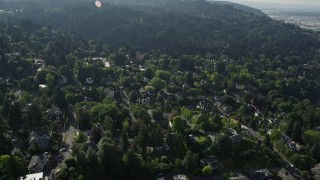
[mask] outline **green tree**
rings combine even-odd
[[[320,160],[320,143],[315,143],[317,144],[314,144],[310,150],[310,153],[313,158],[319,162]]]
[[[59,88],[55,88],[55,89],[52,96],[53,98],[54,103],[62,110],[66,111],[68,107],[67,101],[66,101],[64,92]]]
[[[111,59],[113,60],[115,65],[120,66],[121,66],[125,65],[127,58],[125,54],[120,53],[116,53],[116,54],[111,55]]]
[[[177,116],[173,118],[172,121],[172,127],[174,131],[180,132],[184,132],[186,127],[186,125],[184,120],[181,116]]]
[[[1,179],[14,180],[18,179],[22,176],[26,175],[27,171],[26,166],[27,168],[27,165],[23,157],[21,157],[17,155],[1,155],[0,158],[0,174]]]
[[[157,78],[154,78],[149,82],[151,86],[153,86],[156,90],[160,90],[163,89],[166,85],[165,81],[161,79],[156,77]]]
[[[320,132],[313,130],[308,130],[304,132],[303,135],[303,142],[306,144],[315,144],[319,142],[320,142]]]
[[[53,88],[55,84],[55,80],[54,76],[50,73],[48,73],[45,78],[46,81],[49,88],[50,89],[52,89]]]
[[[213,171],[213,168],[209,165],[206,166],[202,168],[202,173],[206,176],[212,175]]]
[[[149,143],[149,133],[147,128],[145,124],[143,122],[142,124],[139,131],[138,135],[136,137],[136,141],[135,139],[137,146],[142,153],[144,154],[146,153],[147,145],[148,141]]]
[[[124,155],[123,159],[125,163],[126,175],[131,178],[138,178],[144,175],[144,167],[143,162],[138,156],[138,155],[131,151],[129,151]]]
[[[24,124],[23,123],[21,116],[21,112],[20,105],[16,102],[9,106],[8,122],[10,126],[13,130],[18,130],[20,126]]]
[[[90,124],[92,120],[92,117],[89,111],[83,108],[79,108],[76,113],[77,120],[77,124],[80,130],[85,131],[85,130],[89,130],[91,128],[91,124]]]
[[[232,150],[233,146],[231,139],[229,138],[227,134],[222,133],[218,133],[220,134],[217,134],[214,140],[214,142],[213,144],[215,148],[218,155],[223,157],[227,157],[231,155]]]
[[[78,143],[82,143],[86,142],[88,138],[85,134],[85,132],[84,134],[81,130],[81,132],[79,132],[77,136],[75,138],[75,142]]]
[[[155,74],[157,78],[159,78],[165,81],[169,81],[171,76],[171,73],[167,71],[161,70],[156,70]]]
[[[67,93],[65,96],[66,102],[69,104],[74,105],[76,103],[76,99],[74,95],[74,94],[71,93]]]
[[[125,154],[129,149],[130,144],[129,146],[128,136],[126,132],[123,132],[121,138],[122,141],[121,142],[122,149]]]
[[[198,165],[198,160],[199,162],[198,155],[198,154],[193,153],[189,150],[188,150],[184,158],[183,162],[185,169],[190,170],[191,170],[197,167]]]
[[[33,104],[31,104],[27,109],[27,121],[29,126],[37,127],[41,127],[43,124],[42,114],[41,113],[37,105]]]
[[[137,91],[130,91],[130,92],[128,96],[130,102],[135,103],[136,103],[138,99],[138,95]]]
[[[291,135],[293,139],[294,140],[298,142],[301,142],[302,130],[302,125],[301,123],[297,121],[298,122],[295,122],[293,127]]]
[[[124,175],[125,169],[125,165],[123,160],[118,156],[114,150],[114,143],[112,139],[106,136],[102,138],[98,144],[98,153],[97,153],[102,166],[104,169],[105,173],[110,175],[113,177],[117,177],[121,179]]]

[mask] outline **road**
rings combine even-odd
[[[63,153],[62,151],[61,154],[63,159],[61,163],[60,162],[56,168],[51,171],[54,173],[59,172],[61,168],[65,167],[65,160],[71,157],[72,149],[71,150],[74,141],[75,135],[79,132],[80,132],[79,130],[75,128],[76,122],[76,115],[70,108],[68,111],[68,121],[66,124],[66,129],[64,133],[62,133],[63,137],[63,139],[60,148],[61,150],[64,149]]]
[[[285,166],[287,170],[288,171],[297,179],[304,179],[298,174],[302,174],[302,172],[298,169],[293,166],[289,160],[287,160],[287,158],[281,154],[278,150],[274,148],[273,151],[277,154],[282,158],[281,160],[282,162]]]
[[[244,129],[246,129],[250,134],[250,135],[259,140],[263,140],[263,136],[262,136],[256,131],[251,128],[248,127],[242,124],[241,123],[241,128]]]
[[[293,174],[297,179],[304,179],[300,176],[301,172],[301,171],[293,166],[292,165],[288,159],[281,154],[281,153],[274,149],[273,152],[277,154],[282,158],[282,162],[289,172]],[[263,136],[258,132],[242,124],[241,123],[241,128],[246,129],[250,134],[250,135],[259,140],[262,140],[263,138]],[[210,99],[206,98],[209,101],[207,102],[211,102],[219,111],[222,114],[229,118],[231,118],[231,117],[228,113],[224,112],[221,108],[213,103]],[[232,118],[235,120],[239,122],[240,122],[239,120]]]

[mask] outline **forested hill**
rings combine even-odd
[[[238,9],[248,13],[251,13],[255,15],[262,16],[268,16],[265,13],[258,9],[253,8],[248,6],[236,3],[234,3],[226,1],[208,1],[219,5],[229,5],[235,8],[236,9]]]
[[[51,24],[53,27],[62,28],[78,33],[88,39],[99,39],[112,46],[121,46],[126,45],[145,48],[159,49],[169,54],[204,54],[209,53],[216,56],[227,55],[231,57],[254,56],[260,56],[260,54],[264,54],[269,57],[274,57],[278,55],[288,56],[299,55],[304,55],[310,52],[314,52],[320,48],[319,37],[295,26],[272,20],[271,18],[262,16],[256,16],[234,8],[229,5],[221,5],[207,2],[202,0],[194,1],[167,0],[159,1],[156,3],[144,3],[144,0],[135,0],[139,3],[122,4],[108,1],[104,2],[102,8],[96,8],[92,2],[84,1],[67,1],[58,0],[54,1],[17,1],[3,2],[1,6],[7,10],[12,10],[22,18],[26,18],[39,23]]]

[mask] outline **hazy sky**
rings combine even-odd
[[[315,6],[313,5],[317,6],[320,6],[320,0],[230,0],[228,1],[235,2],[241,2],[245,1],[250,2],[263,2],[276,3],[280,4],[278,3],[285,4],[298,4],[305,5],[310,6],[308,5]]]

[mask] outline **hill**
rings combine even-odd
[[[104,42],[111,46],[122,46],[126,45],[133,46],[140,48],[150,48],[157,49],[172,54],[204,54],[209,53],[216,56],[227,55],[232,57],[251,56],[259,56],[263,54],[267,56],[274,57],[278,55],[303,55],[316,50],[320,48],[320,44],[317,36],[311,32],[305,31],[296,26],[273,20],[269,17],[250,14],[228,5],[222,5],[201,0],[193,1],[168,0],[158,1],[154,4],[153,1],[137,0],[130,3],[124,0],[120,1],[103,2],[103,6],[99,9],[94,6],[92,2],[82,1],[77,2],[56,0],[58,1],[25,1],[3,2],[3,8],[11,10],[18,10],[14,13],[24,19],[27,18],[39,23],[49,24],[55,27],[64,29],[78,33],[87,39],[96,39]]]
[[[268,16],[265,13],[258,9],[248,6],[241,4],[231,2],[227,1],[208,1],[211,2],[215,4],[222,5],[227,5],[225,6],[229,5],[235,8],[236,9],[242,10],[242,11],[253,14],[259,16]]]

